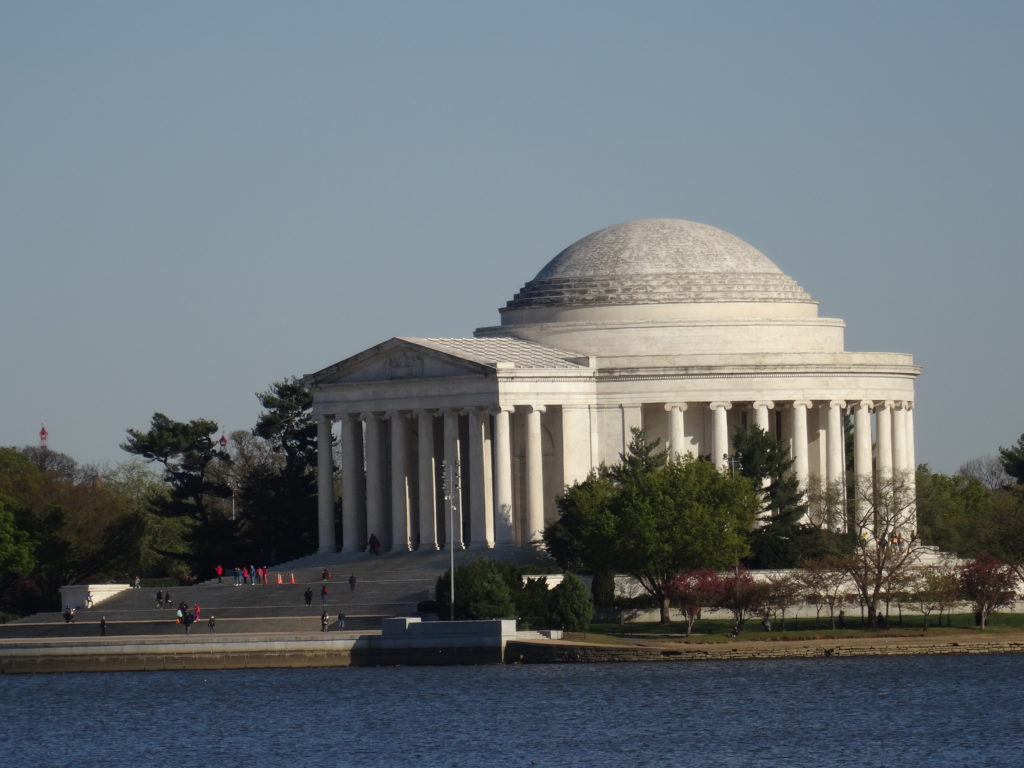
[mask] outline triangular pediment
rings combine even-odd
[[[309,385],[322,386],[336,384],[455,377],[493,373],[493,367],[430,348],[405,339],[393,338],[378,345],[305,377],[304,381]]]

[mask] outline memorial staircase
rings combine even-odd
[[[72,623],[66,622],[61,612],[39,613],[0,625],[0,641],[13,640],[100,637],[99,618],[106,617],[106,637],[185,635],[185,628],[176,622],[176,606],[181,602],[200,605],[200,620],[190,628],[191,635],[209,634],[208,617],[216,616],[216,634],[305,634],[321,631],[321,613],[326,610],[330,619],[329,631],[343,631],[358,634],[380,630],[381,619],[394,616],[416,616],[419,603],[433,600],[436,579],[449,568],[450,552],[414,552],[373,555],[366,553],[315,554],[271,568],[268,584],[233,586],[233,564],[226,564],[221,583],[214,579],[190,586],[170,586],[170,603],[162,609],[155,606],[157,587],[145,585],[140,589],[128,589],[90,608],[79,608]],[[506,552],[485,551],[484,554],[523,565],[546,562],[535,554],[517,549]],[[456,566],[481,555],[479,551],[465,550],[456,553]],[[308,588],[313,591],[312,604],[306,607],[303,595]],[[345,613],[344,631],[338,627],[338,613]],[[321,589],[326,586],[328,591],[326,605],[321,600]],[[350,589],[349,576],[356,575],[355,589]]]

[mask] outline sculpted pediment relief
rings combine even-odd
[[[408,346],[386,345],[365,351],[322,372],[319,377],[321,384],[334,384],[377,381],[406,380],[470,375],[482,373],[483,369],[479,364],[447,356],[441,356],[428,350]]]

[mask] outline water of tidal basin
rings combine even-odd
[[[465,768],[508,766],[693,766],[867,766],[913,768],[920,766],[1021,766],[1024,762],[1024,655],[997,655],[640,664],[383,668],[125,673],[7,676],[0,679],[0,754],[10,767],[178,767],[276,768],[280,766],[443,766]]]

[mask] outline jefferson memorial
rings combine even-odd
[[[818,303],[768,258],[745,241],[712,226],[676,219],[646,219],[615,225],[585,236],[556,255],[500,309],[500,325],[477,328],[472,338],[393,338],[303,378],[312,391],[319,443],[319,550],[361,551],[372,534],[390,551],[534,546],[546,524],[557,517],[555,499],[565,486],[583,479],[602,463],[617,463],[636,426],[677,454],[705,455],[725,470],[731,452],[730,435],[740,425],[757,425],[789,446],[801,487],[846,479],[844,421],[853,414],[853,468],[858,481],[914,471],[913,384],[920,371],[909,354],[846,352],[843,320],[818,316]],[[335,531],[332,443],[334,422],[340,422],[342,487],[341,532]]]

